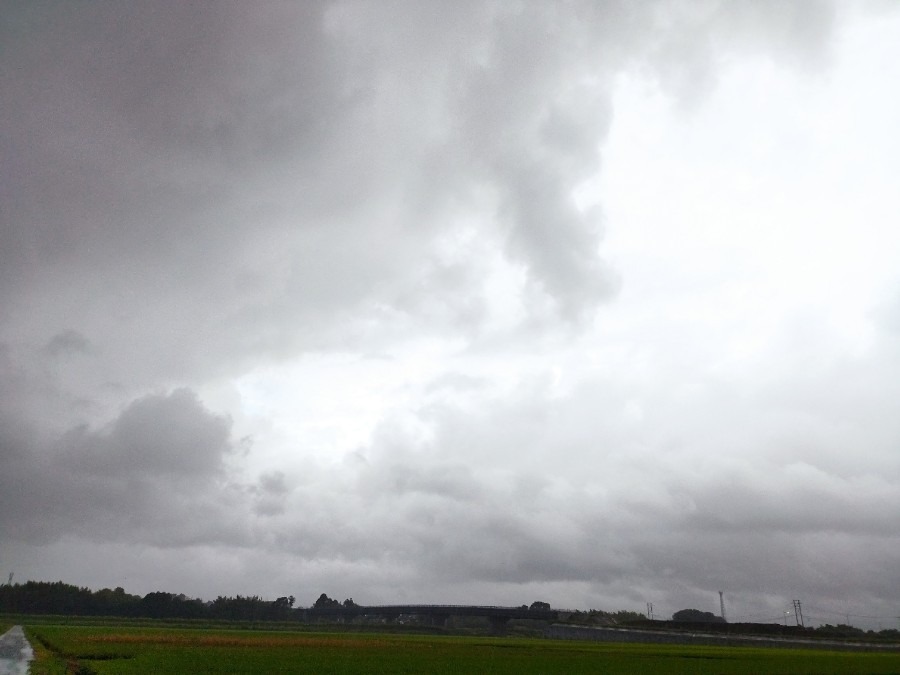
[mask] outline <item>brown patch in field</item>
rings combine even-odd
[[[383,648],[395,646],[395,642],[382,639],[348,638],[321,636],[291,636],[279,637],[169,634],[143,635],[135,634],[109,634],[83,638],[85,642],[107,644],[174,645],[212,647],[257,647],[261,648],[284,647],[310,648],[323,647],[364,648]]]

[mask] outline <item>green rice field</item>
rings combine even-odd
[[[519,675],[526,673],[683,673],[687,674],[770,673],[900,674],[900,653],[861,653],[787,649],[593,643],[532,638],[394,634],[384,633],[288,632],[162,627],[51,625],[26,625],[26,631],[42,659],[33,665],[33,673],[125,674],[166,673],[384,673],[437,674],[488,673]]]

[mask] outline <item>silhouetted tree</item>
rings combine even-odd
[[[671,619],[676,622],[705,623],[725,623],[725,620],[721,617],[709,612],[706,612],[695,609],[686,609],[675,612]]]
[[[314,603],[313,608],[318,609],[325,609],[338,608],[341,606],[340,602],[335,599],[331,599],[323,592],[319,597]]]

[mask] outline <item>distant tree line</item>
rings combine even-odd
[[[592,609],[585,611],[578,610],[571,612],[561,614],[560,621],[564,623],[583,625],[614,626],[622,626],[645,620],[645,615],[637,612],[625,610],[614,612],[603,611],[603,610]]]
[[[835,625],[827,624],[816,627],[787,625],[778,623],[726,622],[722,617],[715,614],[694,609],[686,609],[675,612],[670,621],[650,620],[642,616],[630,623],[635,627],[659,630],[673,629],[684,630],[689,625],[691,630],[701,630],[709,632],[739,635],[751,635],[826,639],[833,638],[882,642],[900,642],[900,633],[897,629],[867,630],[844,624]]]
[[[128,594],[120,587],[96,591],[60,582],[29,582],[0,586],[0,611],[5,613],[160,618],[239,620],[248,621],[270,621],[289,620],[296,617],[294,596],[284,596],[271,601],[254,596],[217,597],[213,602],[166,592],[152,592],[143,596]]]
[[[167,592],[155,591],[142,596],[130,594],[120,587],[95,591],[62,582],[29,581],[24,583],[0,585],[0,613],[127,617],[132,618],[243,621],[349,621],[360,615],[365,610],[350,598],[340,601],[323,593],[308,607],[295,607],[296,598],[292,595],[280,597],[274,600],[265,600],[258,596],[220,596],[210,601]],[[536,601],[525,609],[550,610],[550,603]]]
[[[349,618],[364,610],[350,598],[341,602],[322,593],[309,608],[295,607],[296,598],[292,595],[266,601],[258,596],[220,596],[211,602],[167,592],[152,592],[142,596],[127,593],[120,587],[95,591],[62,582],[29,582],[0,586],[0,613],[15,614],[46,614],[80,616],[110,616],[161,619],[198,619],[232,621],[303,621],[314,615],[328,621],[328,616]],[[848,625],[825,625],[818,628],[783,626],[779,624],[727,624],[718,616],[697,610],[683,610],[675,613],[672,621],[649,621],[641,614],[629,611],[609,612],[593,610],[561,612],[559,620],[568,623],[586,625],[627,625],[657,628],[676,628],[686,622],[703,625],[705,629],[725,632],[813,636],[900,641],[900,630],[867,631]],[[537,601],[522,609],[545,610],[550,609],[549,603]]]

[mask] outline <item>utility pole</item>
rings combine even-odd
[[[723,591],[719,590],[720,601],[721,617],[723,621],[727,622],[725,608],[723,595]]]
[[[797,599],[793,600],[793,605],[797,626],[804,627],[804,624],[802,612],[801,601]]]

